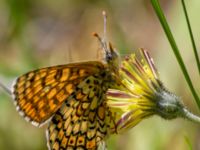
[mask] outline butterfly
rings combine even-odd
[[[13,85],[12,95],[13,95],[14,102],[19,113],[23,117],[34,125],[39,127],[48,122],[47,136],[48,148],[54,150],[69,149],[76,150],[74,149],[80,150],[85,149],[96,150],[110,132],[114,132],[115,124],[114,115],[110,112],[109,108],[105,102],[106,96],[106,91],[110,88],[118,87],[117,80],[120,59],[116,50],[109,44],[100,38],[97,34],[93,34],[100,40],[104,54],[104,61],[92,61],[68,64],[49,67],[31,71],[17,78]]]

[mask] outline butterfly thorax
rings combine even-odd
[[[109,42],[109,47],[106,51],[105,49],[105,60],[107,63],[109,69],[111,73],[116,74],[118,75],[118,71],[120,66],[120,58],[118,53],[117,50],[114,49],[110,43]]]

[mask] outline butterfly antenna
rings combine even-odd
[[[108,50],[107,41],[106,37],[107,39],[106,32],[107,34],[106,30],[107,20],[107,16],[105,11],[102,11],[102,13],[104,21],[104,30],[103,39],[96,33],[97,32],[93,33],[93,36],[97,37],[97,38],[99,41],[102,47],[105,51],[106,52],[110,51]]]
[[[106,44],[107,38],[107,16],[106,11],[102,11],[102,13],[104,21],[104,31],[103,40]]]
[[[97,38],[99,41],[103,49],[107,52],[108,51],[107,46],[107,45],[101,37],[95,32],[94,34],[93,32],[93,36],[97,37]]]
[[[10,89],[1,82],[0,81],[0,86],[7,94],[12,95],[12,93]]]

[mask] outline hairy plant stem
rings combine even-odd
[[[193,122],[200,123],[200,117],[196,115],[195,115],[189,111],[185,108],[183,108],[183,118],[187,119]]]

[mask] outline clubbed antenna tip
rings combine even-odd
[[[102,11],[102,13],[104,21],[104,31],[103,40],[106,41],[107,41],[106,37],[107,31],[106,32],[107,20],[107,16],[106,11]]]
[[[98,33],[94,32],[93,31],[92,35],[97,38],[100,42],[102,45],[103,42],[101,38]]]
[[[107,15],[105,10],[103,10],[102,13],[103,16],[107,18]]]
[[[99,36],[96,32],[93,32],[92,35],[96,37],[100,37]]]

